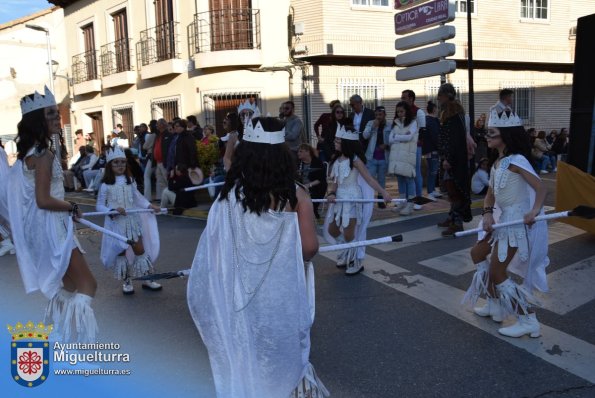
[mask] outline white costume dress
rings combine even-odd
[[[354,203],[344,202],[331,204],[327,213],[323,229],[323,236],[329,244],[344,243],[342,236],[337,239],[333,238],[328,232],[328,227],[331,222],[335,222],[340,228],[346,228],[349,224],[350,218],[357,218],[354,240],[359,241],[366,240],[367,232],[367,228],[372,215],[374,202],[362,203]],[[330,176],[332,180],[338,184],[336,194],[336,199],[374,199],[375,192],[360,174],[356,168],[350,169],[349,164],[349,159],[338,160],[333,163]],[[339,259],[347,258],[349,262],[354,259],[363,260],[365,256],[365,246],[357,248],[349,249],[339,254]],[[361,161],[357,158],[354,162]]]
[[[149,213],[133,213],[125,216],[105,217],[105,228],[124,236],[135,242],[142,236],[145,253],[135,257],[133,250],[128,244],[104,234],[102,239],[101,252],[101,260],[105,267],[113,270],[116,279],[125,279],[129,277],[140,277],[153,272],[152,263],[156,261],[160,248],[160,243],[155,214]],[[102,184],[98,194],[96,207],[97,211],[110,211],[121,207],[125,209],[140,208],[148,208],[150,203],[146,199],[137,189],[136,183],[127,183],[126,176],[116,176],[114,184]],[[118,255],[126,250],[126,256]]]
[[[526,309],[536,302],[531,293],[536,289],[542,292],[548,292],[546,268],[549,264],[548,251],[548,230],[546,221],[538,221],[530,228],[524,224],[501,228],[494,231],[490,242],[493,246],[498,242],[498,259],[502,262],[506,259],[508,246],[518,248],[507,269],[511,272],[523,278],[523,285],[515,289],[511,280],[506,280],[511,292],[499,290],[501,305],[506,314],[516,314],[519,305],[526,314]],[[520,174],[510,171],[509,166],[514,165],[526,171],[539,178],[526,158],[521,155],[511,155],[501,159],[498,167],[493,167],[490,176],[490,186],[493,191],[495,199],[494,219],[496,223],[500,223],[520,219],[532,209],[535,202],[535,191]],[[478,270],[468,291],[463,301],[475,302],[481,293],[486,293],[489,269],[488,262],[484,262]],[[481,232],[478,236],[479,240],[483,239],[487,233]]]
[[[13,235],[20,272],[27,294],[40,290],[50,301],[46,314],[46,322],[54,324],[53,339],[66,342],[95,342],[97,326],[93,311],[90,305],[92,298],[86,294],[68,292],[62,289],[62,280],[67,270],[73,250],[78,247],[83,252],[74,232],[74,222],[67,211],[52,211],[41,209],[37,206],[35,191],[35,170],[29,170],[24,160],[31,156],[42,156],[45,150],[39,151],[34,147],[30,149],[23,160],[18,160],[11,169],[7,196],[11,228]],[[59,160],[54,156],[51,173],[50,196],[64,201],[63,173]]]
[[[10,232],[8,228],[8,217],[7,190],[9,174],[10,169],[8,165],[6,153],[3,148],[0,147],[0,236],[5,240],[1,241],[9,240],[6,243],[9,243]],[[14,247],[10,252],[14,255]],[[2,249],[0,245],[0,250]]]
[[[206,227],[198,244],[188,283],[188,305],[195,323],[207,348],[218,398],[251,398],[326,397],[328,393],[316,375],[309,361],[310,343],[310,331],[314,317],[314,279],[312,263],[303,263],[297,213],[268,211],[260,215],[244,211],[233,190],[229,193],[229,200],[215,201],[210,210]]]

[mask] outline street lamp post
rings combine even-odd
[[[48,62],[47,63],[48,67],[49,79],[49,89],[55,97],[56,94],[54,90],[54,82],[53,63],[51,53],[51,49],[50,34],[49,29],[38,25],[32,24],[26,24],[25,27],[34,30],[43,32],[46,34]],[[61,160],[61,148],[59,136],[58,134],[54,134],[51,138],[55,152],[57,157]]]
[[[54,88],[54,80],[52,66],[51,46],[49,29],[38,25],[30,24],[26,24],[25,27],[34,30],[43,32],[46,34],[47,46],[48,63],[49,83],[49,87],[51,92],[55,95]]]

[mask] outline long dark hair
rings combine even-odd
[[[395,122],[398,117],[397,109],[400,107],[404,109],[405,110],[405,114],[404,127],[409,126],[409,125],[413,120],[414,116],[411,108],[408,103],[404,101],[399,101],[401,102],[398,102],[395,108],[395,117],[393,123],[393,128],[396,123],[397,122]]]
[[[350,163],[350,168],[353,169],[353,162],[356,156],[365,164],[366,162],[365,152],[364,151],[361,142],[358,140],[353,140],[341,139],[341,151],[336,151],[333,157],[332,162],[333,163],[342,155],[348,158]],[[345,122],[344,127],[346,131],[353,131],[353,123],[349,119]]]
[[[112,161],[110,160],[105,167],[104,174],[102,182],[106,184],[111,185],[115,184],[116,176],[113,171],[112,166]],[[125,174],[127,184],[131,184],[133,181],[132,174],[130,168],[128,164],[128,159],[126,159],[127,162]]]
[[[531,154],[532,145],[529,134],[526,132],[523,126],[517,126],[513,127],[499,127],[500,136],[505,146],[504,154],[507,156],[513,154],[518,154],[524,156],[533,166],[533,160]],[[491,167],[499,156],[498,151],[492,151],[489,164],[491,169]]]
[[[17,148],[17,159],[24,159],[27,153],[33,146],[37,145],[38,152],[50,147],[51,143],[48,126],[44,112],[44,108],[40,108],[23,115],[21,121],[18,123],[17,128],[18,132],[16,140]],[[33,93],[26,96],[21,99],[21,101],[27,98],[33,101],[34,97]]]
[[[259,215],[271,208],[273,204],[277,210],[282,210],[288,202],[293,209],[297,205],[296,186],[296,164],[287,145],[283,143],[273,145],[241,141],[234,152],[230,169],[226,174],[225,183],[222,188],[219,200],[228,199],[229,193],[233,190],[237,200],[241,202],[244,211],[248,210]],[[283,123],[278,119],[270,117],[260,117],[252,120],[253,127],[259,120],[265,131],[279,131],[283,129]]]

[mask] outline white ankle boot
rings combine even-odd
[[[15,248],[10,239],[8,238],[4,238],[0,243],[0,257],[5,255],[6,254],[10,253],[11,254],[15,254]]]
[[[498,329],[499,333],[505,336],[517,338],[526,335],[524,334],[529,334],[531,338],[536,338],[540,336],[540,326],[537,320],[535,313],[533,313],[526,315],[519,315],[516,323],[510,326]]]
[[[405,206],[403,208],[399,213],[401,216],[407,216],[411,215],[412,211],[413,211],[414,203],[410,202],[407,202]]]
[[[486,303],[483,307],[476,307],[473,309],[474,313],[480,316],[484,317],[491,316],[493,321],[498,322],[502,322],[504,318],[502,310],[500,304],[499,299],[495,298],[489,298],[488,296]]]

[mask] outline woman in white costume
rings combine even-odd
[[[484,201],[482,222],[485,233],[480,234],[480,239],[471,251],[471,256],[478,268],[471,285],[463,300],[475,303],[480,294],[485,293],[487,297],[486,306],[473,308],[478,316],[490,316],[495,322],[500,322],[510,315],[516,316],[517,322],[510,326],[498,329],[500,334],[511,337],[520,337],[528,333],[533,338],[540,336],[540,326],[532,308],[536,303],[531,293],[536,289],[545,293],[548,289],[545,269],[549,263],[547,255],[548,246],[547,225],[545,221],[534,222],[535,217],[543,212],[543,207],[546,191],[529,161],[531,154],[530,138],[522,126],[522,122],[517,115],[505,112],[499,115],[495,110],[491,113],[488,125],[489,131],[486,136],[488,147],[497,151],[498,158],[494,160],[491,172],[489,188]],[[524,224],[493,230],[491,225],[524,218]],[[520,276],[524,281],[520,286],[508,277],[508,272]]]
[[[126,237],[134,243],[130,245],[103,234],[101,249],[101,259],[105,267],[112,270],[116,279],[124,281],[122,289],[124,295],[134,294],[134,289],[130,278],[143,276],[153,273],[153,264],[159,254],[160,244],[155,215],[148,213],[138,213],[126,214],[126,209],[147,208],[159,212],[160,208],[150,203],[138,190],[130,171],[124,151],[117,145],[113,150],[109,151],[106,158],[107,162],[101,186],[99,190],[96,206],[97,211],[104,212],[116,210],[121,214],[105,216],[105,228]],[[150,280],[143,282],[142,288],[155,291],[163,289],[160,284]]]
[[[327,213],[323,230],[324,238],[330,243],[358,241],[366,239],[366,229],[372,215],[373,203],[334,202],[338,199],[374,199],[374,192],[379,192],[386,202],[391,202],[391,197],[370,174],[366,166],[366,158],[359,140],[359,134],[350,131],[352,126],[348,125],[342,126],[337,123],[337,131],[335,137],[335,150],[337,154],[330,166],[330,176],[327,197],[332,204]],[[363,260],[365,253],[365,247],[347,249],[338,256],[337,268],[345,268],[345,274],[349,276],[358,274],[364,269]]]
[[[296,168],[291,154],[285,143],[282,122],[273,118],[255,118],[245,127],[243,139],[237,147],[221,193],[210,209],[206,228],[199,241],[188,283],[188,302],[190,311],[208,351],[218,398],[258,398],[325,397],[328,393],[316,375],[309,361],[310,331],[314,316],[314,288],[312,258],[318,250],[312,204],[307,191],[295,184]]]
[[[46,314],[46,323],[54,323],[53,339],[65,342],[96,342],[97,325],[91,303],[96,291],[97,284],[82,254],[82,250],[76,238],[73,218],[82,217],[77,205],[64,200],[63,174],[59,159],[55,156],[50,137],[61,132],[60,117],[53,94],[45,87],[45,96],[37,93],[26,96],[21,100],[22,118],[18,125],[17,147],[18,159],[11,169],[10,174],[7,200],[11,227],[15,243],[19,268],[27,294],[39,290],[50,300]]]
[[[8,253],[15,254],[15,249],[10,238],[10,234],[8,228],[8,211],[6,199],[7,192],[6,192],[9,170],[6,153],[0,143],[0,218],[0,257]]]

